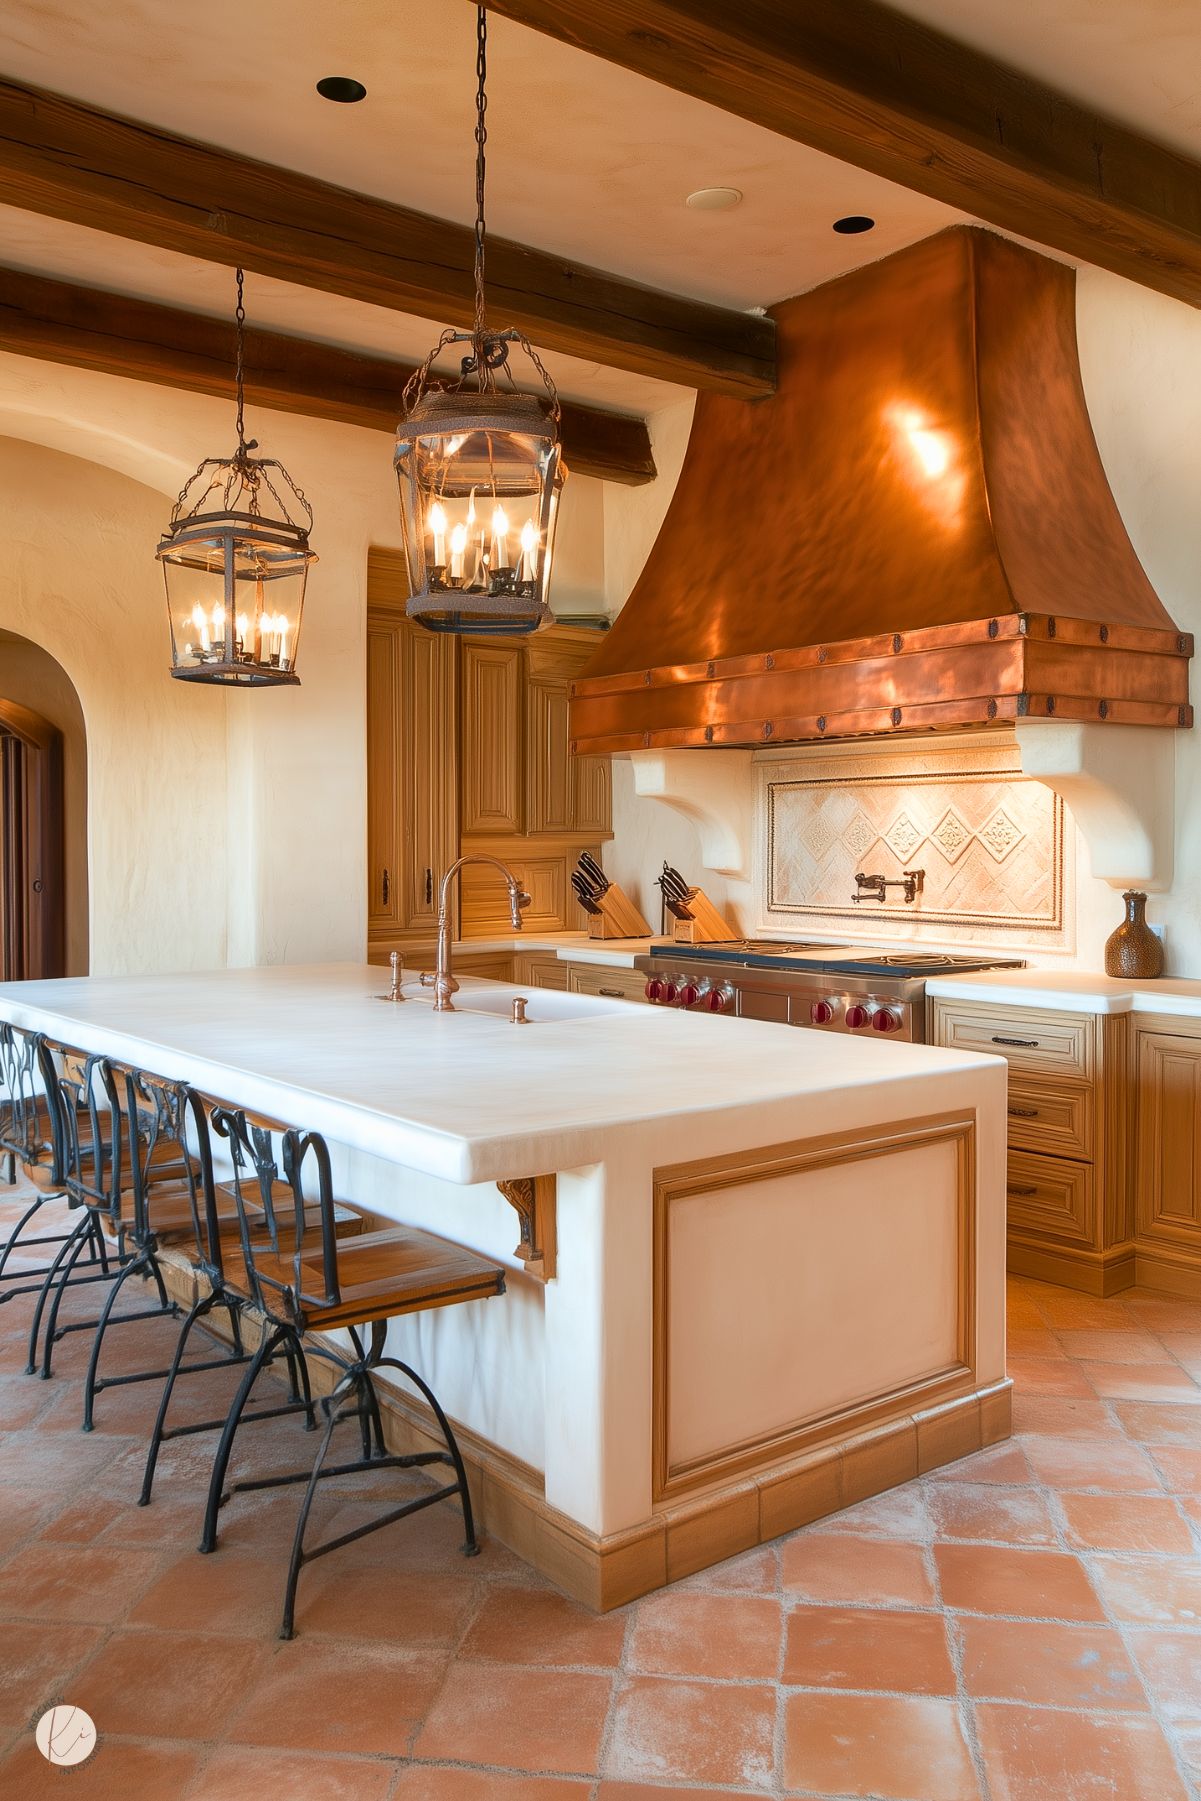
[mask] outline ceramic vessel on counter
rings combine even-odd
[[[1108,976],[1143,979],[1161,977],[1164,970],[1164,948],[1162,942],[1146,922],[1145,913],[1147,894],[1141,891],[1127,891],[1122,895],[1126,906],[1126,917],[1108,939],[1105,946],[1105,971]]]

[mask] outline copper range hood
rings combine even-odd
[[[628,603],[572,693],[572,746],[581,751],[790,742],[979,725],[1027,717],[1178,727],[1192,725],[1187,682],[1193,639],[1177,630],[1139,564],[1108,486],[1087,413],[1076,348],[1074,271],[978,227],[956,227],[777,307],[779,392],[756,405],[708,393],[699,396],[688,451],[663,528]]]

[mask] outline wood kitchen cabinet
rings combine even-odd
[[[456,756],[457,676],[453,640],[416,629],[404,616],[404,588],[397,589],[393,570],[378,568],[372,559],[367,627],[368,899],[368,949],[400,948],[416,939],[428,939],[436,926],[438,881],[458,853]]]
[[[409,623],[404,612],[408,590],[403,556],[374,550],[369,558],[367,652],[368,950],[371,957],[430,943],[436,926],[438,883],[458,855],[476,852],[497,857],[513,870],[533,898],[524,918],[530,931],[583,930],[587,922],[570,888],[570,874],[582,850],[597,857],[612,832],[609,758],[571,756],[568,721],[569,687],[597,646],[596,631],[558,626],[520,642],[431,634]],[[468,865],[456,894],[456,932],[463,938],[507,935],[511,930],[506,892],[493,869]]]
[[[1146,1015],[1135,1018],[1134,1088],[1135,1122],[1135,1220],[1139,1257],[1139,1281],[1201,1297],[1201,1020]]]

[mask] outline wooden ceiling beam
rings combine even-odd
[[[1071,98],[874,0],[646,0],[491,0],[490,10],[1010,231],[1194,305],[1201,305],[1201,164],[1091,111]]]
[[[234,329],[230,321],[0,267],[0,350],[233,400],[234,391]],[[394,432],[411,366],[295,337],[246,328],[246,393],[250,403],[286,412]],[[653,481],[656,471],[646,420],[563,402],[562,429],[565,462],[575,472],[630,485]]]
[[[467,328],[473,319],[473,232],[468,228],[116,116],[45,91],[0,79],[0,202],[199,258]],[[756,399],[772,392],[775,380],[774,327],[770,319],[667,294],[517,243],[488,237],[488,293],[492,319],[521,328],[538,347],[688,386]]]

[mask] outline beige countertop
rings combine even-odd
[[[1028,968],[977,972],[929,979],[925,992],[934,998],[1001,1004],[1010,1003],[1026,1008],[1095,1013],[1136,1013],[1201,1017],[1201,981],[1175,976],[1140,982],[1106,977],[1099,973],[1075,970],[1058,971]]]

